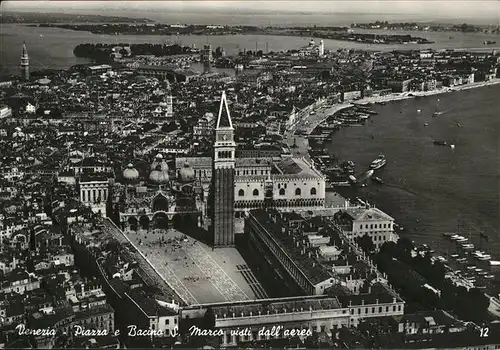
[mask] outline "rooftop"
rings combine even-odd
[[[296,234],[289,234],[283,231],[286,222],[286,217],[282,217],[278,211],[274,210],[265,211],[267,210],[258,209],[251,211],[251,215],[258,221],[262,228],[266,230],[291,259],[299,268],[313,285],[324,281],[333,276],[331,272],[324,266],[319,263],[313,258],[308,255],[305,247],[302,247],[297,243],[303,238]],[[276,222],[272,219],[276,218]]]
[[[377,220],[381,220],[394,221],[394,219],[379,209],[377,208],[349,208],[344,210],[349,216],[351,216],[353,220],[364,221]]]

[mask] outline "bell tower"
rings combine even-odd
[[[23,45],[23,49],[21,57],[20,67],[21,69],[21,76],[23,80],[29,80],[29,59],[26,46],[24,42]]]
[[[213,159],[212,184],[213,197],[212,212],[213,246],[217,247],[234,246],[234,186],[235,164],[235,151],[236,145],[234,139],[234,131],[227,103],[225,91],[222,94],[215,132],[215,139]]]

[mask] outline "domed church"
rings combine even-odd
[[[176,222],[184,222],[189,221],[201,226],[202,222],[202,214],[205,210],[204,199],[206,199],[200,183],[196,178],[194,170],[187,161],[177,173],[170,169],[167,161],[162,154],[157,154],[149,165],[142,171],[134,166],[132,162],[128,163],[123,170],[121,176],[117,176],[117,182],[113,188],[114,196],[113,207],[116,219],[120,224],[121,228],[126,231],[142,229],[146,230],[158,228],[166,229],[174,226]]]

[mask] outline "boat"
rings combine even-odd
[[[484,232],[480,232],[480,236],[486,239],[488,239],[488,234]]]
[[[445,141],[440,140],[437,140],[433,141],[434,145],[442,146],[446,146],[449,144]]]
[[[356,183],[357,180],[355,176],[351,175],[350,174],[348,178],[352,183]]]
[[[476,258],[481,261],[486,261],[491,260],[491,255],[485,254]]]
[[[475,248],[473,244],[468,243],[465,243],[461,244],[461,245],[464,250],[473,250]]]
[[[429,125],[426,121],[426,123],[424,123],[424,126],[427,127]]]
[[[482,42],[484,43],[482,44],[487,45],[491,45],[496,44],[496,41],[487,40]]]
[[[449,238],[454,241],[455,241],[461,237],[462,236],[460,236],[456,234],[453,235],[449,237]]]
[[[458,254],[454,254],[450,255],[450,256],[455,259],[460,257],[459,256]]]
[[[372,177],[372,181],[373,181],[380,184],[384,184],[384,182],[381,178],[377,177]]]
[[[495,277],[495,275],[487,275],[485,276],[484,277],[484,278],[489,279],[494,279]]]
[[[370,168],[374,170],[380,169],[382,167],[387,163],[386,159],[384,155],[380,155],[370,164]]]
[[[439,261],[444,263],[447,262],[447,259],[442,256],[438,256],[436,259]]]
[[[449,237],[456,235],[454,232],[446,232],[442,234],[444,235],[442,236]]]
[[[491,260],[490,263],[489,261],[490,266],[500,266],[500,261]]]

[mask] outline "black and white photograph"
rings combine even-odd
[[[133,348],[238,349],[500,349],[500,0],[307,0],[40,1],[7,0],[0,3],[0,349],[120,349]]]

